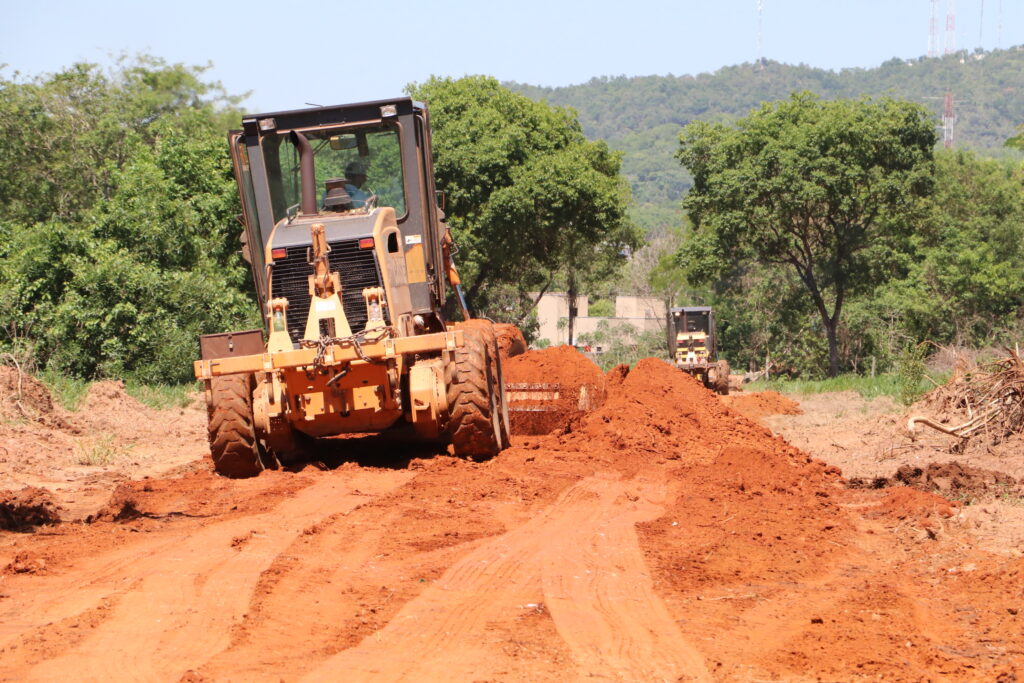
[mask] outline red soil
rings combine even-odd
[[[690,377],[653,358],[611,374],[608,400],[544,436],[517,437],[514,446],[484,464],[434,454],[391,469],[371,459],[348,462],[333,471],[270,472],[248,481],[224,480],[203,471],[121,485],[91,524],[59,525],[42,534],[0,534],[0,567],[9,567],[0,587],[0,655],[9,679],[103,678],[345,680],[795,680],[1012,680],[1024,672],[1020,612],[1024,607],[1024,561],[978,551],[957,522],[957,507],[937,496],[909,489],[848,490],[836,469],[813,459],[727,406]],[[604,375],[578,353],[563,347],[509,359],[510,381],[605,387]]]
[[[769,415],[798,415],[802,413],[798,403],[785,396],[774,391],[765,391],[752,393],[732,394],[721,399],[734,410],[751,419],[756,419]]]
[[[573,347],[563,345],[539,350],[532,350],[508,360],[504,367],[505,383],[512,386],[509,397],[512,434],[537,435],[568,428],[588,411],[601,405],[605,397],[605,378],[600,369],[591,361]]]

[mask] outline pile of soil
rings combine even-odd
[[[623,452],[644,453],[668,459],[691,459],[716,453],[726,446],[755,446],[764,449],[794,454],[799,453],[768,430],[737,414],[724,405],[717,396],[688,374],[679,372],[662,359],[649,358],[639,361],[631,371],[616,367],[610,373],[612,387],[601,407],[586,416],[570,434],[559,439],[559,449],[573,448],[590,455],[601,449],[612,455]]]
[[[532,350],[509,359],[504,367],[504,376],[507,389],[512,433],[520,435],[539,435],[569,428],[588,412],[601,406],[605,399],[605,377],[601,370],[589,359],[571,346],[564,345],[540,350]]]
[[[44,489],[33,487],[26,487],[15,491],[0,491],[0,530],[13,531],[29,531],[37,526],[55,524],[60,522],[60,508],[50,493]]]
[[[77,412],[77,420],[93,427],[117,431],[124,426],[126,421],[131,422],[142,419],[154,412],[128,394],[122,380],[103,380],[91,384]]]
[[[966,465],[956,461],[942,463],[934,462],[923,468],[909,464],[902,466],[890,477],[882,477],[871,479],[856,478],[849,481],[850,488],[872,488],[876,489],[897,486],[904,486],[949,497],[989,497],[1002,494],[1021,494],[1021,484],[1013,477],[1002,472]]]
[[[751,419],[757,419],[770,415],[798,415],[803,413],[798,403],[785,396],[774,391],[765,391],[761,392],[725,396],[721,399],[734,410]]]
[[[528,347],[524,336],[520,329],[516,326],[508,323],[495,323],[494,329],[499,350],[503,360],[512,357],[520,355],[526,352]]]
[[[63,421],[59,409],[55,405],[51,396],[44,384],[34,377],[8,365],[0,365],[0,417],[10,420],[28,420],[39,423],[60,426]]]

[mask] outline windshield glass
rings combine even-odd
[[[376,206],[392,206],[399,218],[406,213],[398,130],[394,124],[380,124],[370,127],[312,131],[303,132],[314,152],[317,199],[317,209],[322,212],[366,211]],[[294,212],[301,199],[300,161],[298,149],[292,144],[288,132],[263,138],[262,144],[273,207],[275,223]]]

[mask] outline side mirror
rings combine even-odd
[[[435,196],[438,207],[443,211],[445,208],[445,192],[442,190],[435,190]]]
[[[350,134],[343,134],[330,137],[329,140],[330,148],[333,150],[348,150],[356,148],[358,145],[356,135]]]

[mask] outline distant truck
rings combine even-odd
[[[711,307],[677,307],[669,309],[668,318],[668,344],[670,359],[679,369],[690,374],[700,381],[708,388],[722,395],[729,394],[729,366],[726,360],[718,358],[717,341],[714,313]]]

